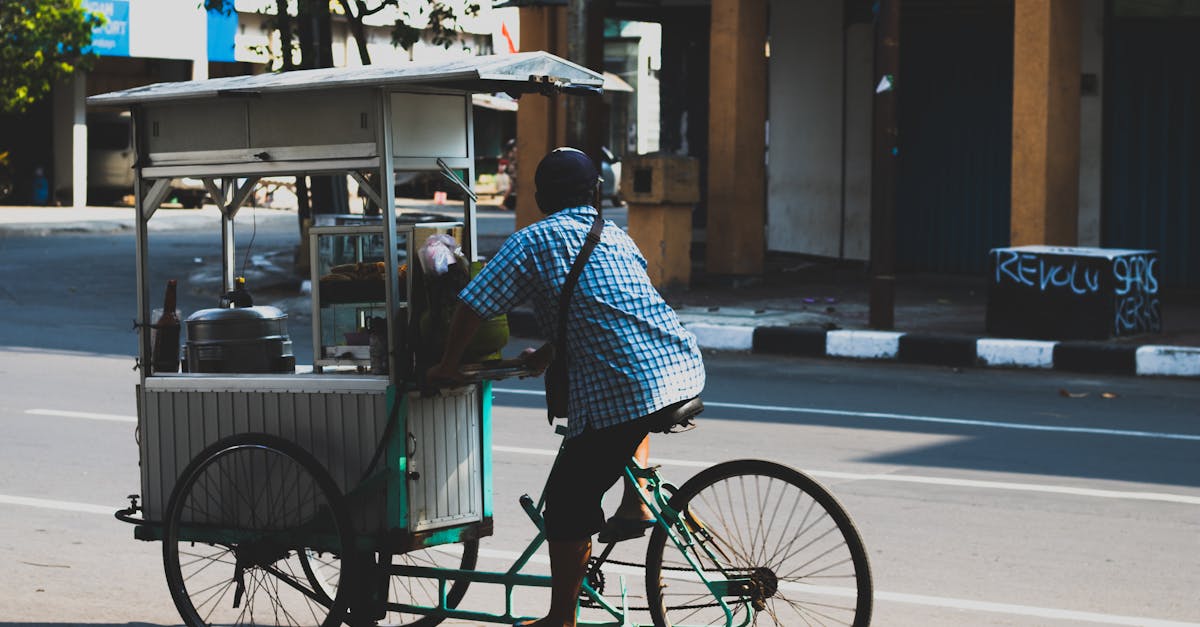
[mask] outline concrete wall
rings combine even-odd
[[[1103,73],[1104,59],[1104,3],[1097,1],[1084,1],[1082,7],[1081,52],[1082,74],[1096,75],[1098,88],[1092,93],[1081,93],[1080,108],[1080,171],[1079,192],[1078,243],[1082,246],[1100,246],[1102,188],[1103,142],[1103,92],[1105,85]]]
[[[770,4],[770,55],[768,74],[769,95],[768,106],[767,250],[836,257],[841,254],[843,141],[843,2],[799,2],[776,0]]]
[[[661,54],[662,26],[655,23],[638,22],[629,24],[622,32],[623,37],[640,37],[637,49],[637,90],[635,95],[637,112],[636,126],[637,130],[637,153],[642,154],[657,152],[660,148],[660,90],[658,72],[661,68]]]

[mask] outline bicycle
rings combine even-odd
[[[478,571],[479,538],[464,538],[459,552],[434,546],[396,556],[356,537],[352,502],[363,498],[362,488],[343,497],[316,459],[292,442],[264,434],[242,434],[213,445],[188,464],[172,497],[162,536],[167,576],[173,598],[189,626],[254,620],[259,593],[266,595],[268,613],[286,625],[311,617],[316,625],[372,625],[382,618],[407,627],[430,627],[450,618],[511,624],[526,617],[514,614],[514,590],[519,587],[549,587],[550,577],[521,573],[543,541],[542,500],[523,495],[520,504],[539,531],[511,567],[502,572]],[[654,626],[667,627],[690,625],[869,625],[873,603],[870,567],[862,540],[847,512],[830,493],[802,472],[768,461],[747,459],[722,462],[703,470],[677,488],[662,478],[658,467],[642,468],[631,458],[624,479],[647,482],[640,496],[658,521],[649,537],[644,565],[610,560],[614,542],[593,558],[582,588],[580,606],[601,609],[611,620],[580,625],[632,626],[631,611],[648,611]],[[605,565],[645,568],[647,606],[630,608],[623,581],[616,599],[605,595]],[[503,614],[459,608],[470,583],[503,585],[506,599]],[[703,405],[694,398],[655,430],[670,431],[690,424]],[[235,511],[224,507],[217,520],[202,520],[199,515],[215,502],[239,504]],[[210,554],[201,554],[196,545],[213,547]],[[233,576],[220,574],[232,565]]]

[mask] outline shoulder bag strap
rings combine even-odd
[[[557,335],[554,339],[556,351],[561,351],[559,354],[565,357],[566,345],[566,331],[568,315],[568,306],[583,268],[595,247],[600,242],[603,225],[602,216],[598,213],[593,222],[592,226],[578,255],[574,261],[563,287],[559,302]]]

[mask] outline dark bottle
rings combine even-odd
[[[179,351],[181,324],[177,311],[177,280],[168,280],[163,307],[163,312],[153,326],[155,331],[152,347],[152,368],[154,373],[178,372],[180,365]]]
[[[371,317],[369,323],[369,348],[370,366],[372,374],[388,374],[387,330],[387,319],[382,317]]]

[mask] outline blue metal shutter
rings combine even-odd
[[[1108,40],[1105,98],[1105,171],[1103,187],[1102,244],[1107,247],[1156,249],[1161,255],[1155,276],[1166,287],[1200,287],[1200,92],[1200,20],[1186,19],[1111,19]]]
[[[906,272],[983,273],[989,249],[1009,243],[1012,106],[1012,2],[960,3],[904,3],[901,29],[899,95],[900,163],[897,206],[897,268]]]

